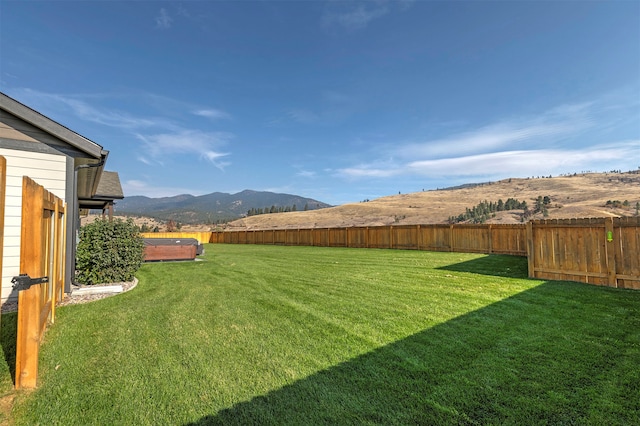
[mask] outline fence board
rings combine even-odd
[[[636,289],[640,289],[640,249],[640,233],[638,229],[640,225],[640,217],[634,218],[619,218],[613,222],[617,232],[614,238],[616,249],[616,270],[618,273],[618,287]]]

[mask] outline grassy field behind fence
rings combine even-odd
[[[364,249],[231,245],[208,245],[202,262],[145,264],[139,272],[140,283],[133,291],[97,302],[60,308],[55,326],[46,335],[41,354],[39,389],[18,395],[13,414],[16,424],[208,425],[213,424],[640,424],[640,292],[605,288],[566,282],[526,280],[527,259],[509,256]],[[2,317],[4,358],[10,358],[10,315]],[[6,387],[10,367],[3,365],[0,371]]]

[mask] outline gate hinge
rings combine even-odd
[[[21,274],[18,276],[14,276],[11,281],[13,285],[13,289],[18,291],[25,290],[29,289],[32,285],[44,283],[48,283],[48,277],[31,278],[28,274]]]

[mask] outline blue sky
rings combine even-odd
[[[635,170],[640,166],[640,1],[632,1],[222,1],[0,1],[0,90],[110,150],[107,168],[119,172],[125,195],[169,196],[184,193],[236,192],[247,189],[292,193],[335,204],[508,177],[544,176],[586,171]]]

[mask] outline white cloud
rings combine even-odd
[[[138,161],[139,161],[147,165],[153,165],[153,162],[148,158],[144,156],[139,156],[137,157]]]
[[[139,195],[154,198],[175,196],[175,195],[179,194],[204,195],[203,191],[190,188],[178,187],[172,187],[152,186],[149,182],[142,180],[127,180],[122,183],[124,195],[128,197]],[[117,202],[116,204],[116,211],[117,209]]]
[[[505,151],[430,160],[419,160],[398,164],[390,164],[386,167],[381,167],[377,164],[363,165],[339,170],[337,175],[353,179],[364,178],[384,178],[403,175],[408,176],[420,176],[437,179],[459,177],[482,177],[492,179],[497,179],[508,176],[556,175],[584,170],[606,170],[617,169],[631,158],[640,159],[640,139],[576,149],[549,149]]]
[[[344,93],[332,90],[327,90],[322,93],[322,99],[327,102],[332,103],[342,104],[344,103],[351,102],[352,98],[348,95]]]
[[[45,93],[28,89],[20,89],[20,98],[26,98],[30,104],[60,113],[66,112],[87,121],[123,130],[128,134],[133,135],[143,142],[144,153],[136,157],[142,164],[162,164],[170,155],[181,154],[195,154],[211,163],[222,170],[231,163],[221,160],[230,154],[218,151],[220,147],[227,144],[235,135],[225,132],[208,132],[186,129],[163,117],[143,118],[116,110],[95,107],[83,98],[93,99],[94,103],[114,95],[94,95],[74,96]],[[225,112],[217,109],[199,109],[187,108],[183,102],[147,94],[139,97],[153,104],[159,104],[170,112],[177,110],[191,110],[194,114],[214,119],[231,117]]]
[[[200,116],[208,118],[215,120],[220,119],[229,119],[231,118],[230,114],[229,114],[224,111],[217,109],[201,109],[193,111],[194,115]]]
[[[169,14],[165,8],[161,8],[158,15],[155,18],[156,24],[156,28],[163,29],[168,29],[172,26],[173,19]]]
[[[225,168],[232,164],[230,161],[220,161],[220,159],[229,155],[228,153],[222,153],[208,150],[202,153],[201,156],[209,161],[220,170],[224,171]]]
[[[317,122],[320,118],[317,114],[312,111],[304,109],[293,109],[287,112],[287,116],[295,121],[300,123],[307,124]]]
[[[361,30],[367,26],[372,21],[389,13],[389,9],[383,4],[378,3],[370,7],[365,6],[365,4],[359,4],[347,11],[343,12],[327,12],[323,17],[323,24],[326,26],[339,26],[351,31]],[[348,3],[351,7],[351,3]],[[367,3],[368,5],[372,3]]]
[[[301,170],[297,172],[296,175],[297,176],[305,178],[315,178],[317,175],[317,173],[313,171],[303,170]]]
[[[550,143],[556,144],[563,139],[577,134],[593,126],[594,122],[586,103],[578,105],[567,105],[561,106],[535,117],[522,117],[484,126],[478,129],[460,133],[440,139],[408,144],[394,150],[394,154],[407,158],[426,157],[432,158],[447,157],[454,155],[467,155],[503,149],[525,148],[534,144],[538,146],[543,146]]]
[[[35,105],[39,109],[45,111],[49,110],[54,111],[59,115],[63,112],[68,112],[81,119],[106,126],[128,130],[154,127],[169,128],[175,128],[167,119],[137,117],[127,113],[118,110],[103,108],[98,108],[78,96],[63,95],[43,92],[30,89],[21,89],[16,91],[21,99],[25,99],[30,105]],[[102,95],[85,95],[84,98],[102,98]]]
[[[321,20],[322,24],[326,29],[337,28],[345,29],[348,31],[357,31],[366,28],[371,22],[395,11],[405,11],[411,7],[415,0],[375,0],[373,1],[351,1],[345,2],[339,1],[327,3]]]
[[[384,169],[372,167],[370,167],[367,165],[358,166],[349,168],[339,169],[337,175],[340,176],[352,178],[385,178],[395,176],[401,174],[402,170],[397,168],[388,168]]]
[[[619,140],[614,134],[620,120],[620,114],[606,114],[612,107],[604,98],[596,102],[560,105],[535,116],[514,117],[474,129],[419,143],[389,143],[385,145],[372,146],[368,154],[382,157],[370,161],[340,169],[333,174],[350,179],[381,179],[402,176],[418,176],[436,179],[462,177],[467,178],[499,178],[507,176],[518,176],[558,174],[589,170],[634,169],[640,161],[640,144],[637,139],[617,142],[608,142]],[[633,104],[626,103],[626,109],[633,108]],[[384,156],[393,160],[383,160]]]
[[[122,112],[116,111],[99,110],[82,101],[66,98],[60,98],[60,100],[68,105],[78,117],[93,122],[113,127],[128,129],[151,127],[155,127],[161,125],[166,126],[166,120],[156,120],[147,118],[135,117]]]
[[[577,170],[604,170],[614,168],[630,156],[637,155],[640,148],[640,141],[634,141],[611,145],[590,147],[585,149],[572,149],[556,150],[552,149],[521,151],[507,151],[446,159],[417,161],[407,164],[407,173],[416,174],[433,177],[460,176],[526,176],[568,173]]]
[[[227,144],[229,140],[233,138],[232,134],[224,132],[205,132],[194,130],[183,130],[178,132],[149,135],[138,134],[137,136],[143,143],[144,148],[147,156],[143,158],[151,158],[157,161],[172,155],[189,154],[195,154],[209,161],[215,166],[222,170],[231,163],[220,161],[220,159],[229,155],[229,153],[221,152],[217,148]]]

